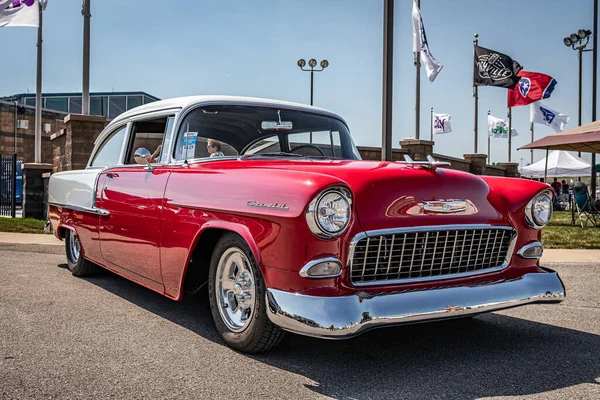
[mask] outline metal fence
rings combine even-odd
[[[0,155],[0,216],[5,217],[16,217],[17,209],[21,207],[22,203],[22,160],[17,160],[17,154],[13,154],[11,155]]]

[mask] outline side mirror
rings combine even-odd
[[[137,163],[141,165],[145,165],[147,169],[151,169],[151,159],[152,155],[148,149],[142,147],[137,149],[134,154],[134,159]]]

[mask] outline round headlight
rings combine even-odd
[[[306,217],[308,225],[311,230],[316,236],[326,238],[332,238],[341,234],[347,227],[350,219],[351,209],[351,197],[349,192],[343,188],[332,188],[324,191],[311,201],[307,210]]]
[[[549,191],[544,191],[533,198],[526,207],[525,214],[527,222],[532,228],[539,229],[548,224],[552,215],[553,205],[553,194]]]

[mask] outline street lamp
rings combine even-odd
[[[578,68],[579,72],[578,91],[578,126],[581,126],[582,122],[582,53],[585,51],[593,51],[593,49],[585,49],[589,42],[592,31],[584,29],[579,29],[577,33],[573,33],[563,39],[564,46],[570,47],[578,52]],[[581,156],[581,152],[578,152],[579,156]]]
[[[311,74],[311,78],[310,101],[310,105],[313,105],[313,90],[314,76],[314,72],[320,72],[329,66],[328,61],[324,59],[320,63],[321,69],[314,69],[317,65],[317,60],[311,58],[308,62],[309,68],[305,68],[307,62],[303,59],[299,59],[297,62],[298,67],[303,71],[310,72]]]

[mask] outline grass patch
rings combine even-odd
[[[545,248],[578,249],[600,249],[600,227],[596,227],[589,221],[586,228],[581,228],[581,225],[571,225],[571,211],[557,211],[554,212],[550,223],[542,229],[542,243]]]
[[[44,233],[44,229],[45,221],[31,218],[0,218],[0,232],[30,233]]]

